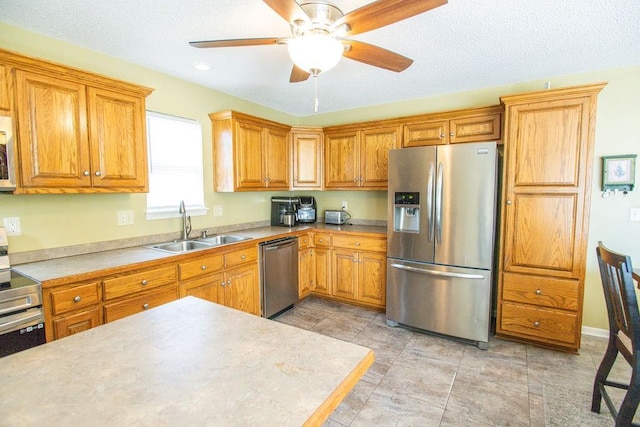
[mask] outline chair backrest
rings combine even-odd
[[[597,255],[607,308],[610,327],[610,335],[625,339],[619,336],[619,332],[623,333],[631,343],[630,351],[635,354],[640,347],[640,315],[632,275],[632,266],[630,257],[609,250],[603,246],[602,242],[598,242]],[[625,357],[629,360],[632,355],[622,351]]]

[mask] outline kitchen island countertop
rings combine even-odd
[[[0,369],[3,386],[0,392],[0,412],[5,425],[216,425],[233,426],[256,425],[296,426],[321,424],[359,380],[373,362],[373,352],[367,348],[255,316],[192,297],[187,297],[142,313],[3,358]]]

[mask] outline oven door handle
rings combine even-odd
[[[15,328],[16,325],[23,323],[39,323],[45,320],[42,312],[39,308],[36,312],[31,312],[27,311],[18,316],[16,316],[17,318],[9,321],[0,323],[0,333],[3,333]],[[24,326],[29,326],[28,324]]]
[[[33,301],[31,295],[27,296],[20,296],[2,301],[8,308],[0,309],[0,315],[1,315],[26,309],[31,308],[35,305]],[[24,300],[25,302],[19,305],[13,305],[9,306],[9,303],[16,301],[21,301],[19,300]]]

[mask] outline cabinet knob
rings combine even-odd
[[[355,246],[360,246],[360,243],[359,242],[355,242]]]
[[[443,132],[441,135],[440,133],[439,139],[443,139],[445,136],[445,135]]]
[[[506,203],[507,205],[511,205],[512,203],[512,201],[511,200],[507,200]]]
[[[534,321],[533,324],[535,327],[539,327],[540,326],[540,322],[538,321]]]
[[[352,260],[354,263],[358,261],[356,260],[358,259],[354,258]]]
[[[73,301],[77,303],[78,302],[80,302],[82,298],[80,297],[82,296],[77,295],[79,296],[75,296],[73,300]]]
[[[456,133],[452,132],[450,134],[451,137],[455,136],[455,134]]]
[[[242,255],[241,258],[242,260],[246,259],[246,255]]]
[[[206,270],[206,265],[202,265],[201,268],[202,270]]]
[[[90,174],[91,173],[87,170],[86,169],[83,173],[84,176],[89,176]]]
[[[149,308],[149,304],[148,303],[144,303],[146,304],[143,304],[142,308],[145,310]]]
[[[228,279],[226,283],[228,284],[226,285],[230,285],[231,283],[231,279]]]
[[[535,291],[536,295],[541,295],[542,293],[543,292],[539,289],[538,289]]]
[[[323,239],[319,239],[319,242],[322,243],[323,241]]]
[[[358,178],[356,176],[354,179],[354,182],[358,182]]]
[[[225,286],[225,282],[224,279],[221,283],[221,286],[224,287]]]
[[[97,176],[101,176],[101,172],[100,171],[96,171],[95,174]]]
[[[148,284],[148,281],[145,279],[141,281],[141,285],[145,286],[146,285]]]

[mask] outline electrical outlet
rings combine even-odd
[[[117,222],[119,226],[132,225],[134,224],[134,216],[133,211],[118,211],[117,214]]]
[[[630,221],[640,221],[640,208],[631,208],[630,211]]]
[[[342,210],[343,210],[347,211],[346,210],[348,209],[348,205],[347,201],[343,201],[341,202]]]
[[[215,217],[219,217],[223,216],[223,207],[220,205],[214,205],[213,208],[213,216]]]
[[[7,236],[14,236],[21,235],[21,225],[19,217],[11,217],[9,218],[4,218],[3,223],[4,221],[4,227],[6,231]]]

